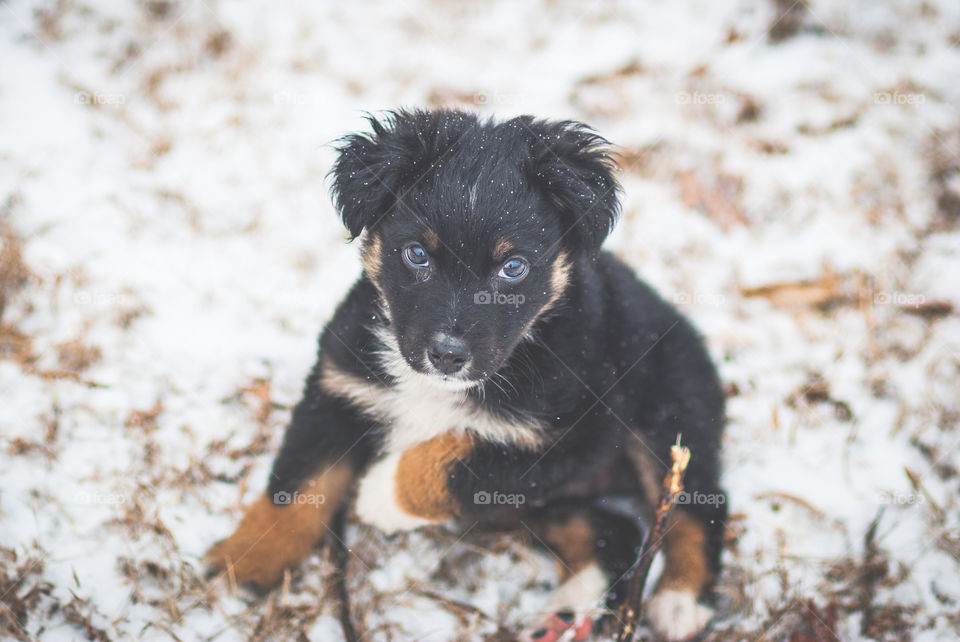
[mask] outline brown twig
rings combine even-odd
[[[672,466],[664,478],[662,493],[656,511],[654,524],[645,537],[638,559],[628,572],[628,586],[626,598],[619,611],[620,627],[617,637],[617,642],[630,642],[635,639],[637,626],[642,614],[642,595],[653,559],[661,546],[664,527],[678,495],[683,491],[683,477],[691,456],[689,449],[681,446],[681,438],[678,434],[676,444],[671,447]]]

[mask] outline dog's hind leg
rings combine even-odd
[[[615,607],[623,597],[622,576],[634,561],[642,541],[642,532],[635,520],[591,505],[580,504],[549,507],[528,524],[538,544],[554,555],[560,567],[563,581],[553,592],[536,625],[524,633],[523,638],[537,642],[552,642],[573,628],[573,640],[587,639],[596,618],[604,612],[604,607]]]
[[[310,378],[304,399],[295,407],[280,450],[275,460],[267,489],[246,510],[241,522],[231,535],[215,544],[205,556],[212,573],[224,572],[239,584],[251,584],[267,590],[280,582],[286,569],[295,568],[323,537],[332,518],[349,493],[357,474],[366,464],[372,449],[369,424],[357,411],[323,389],[314,373]]]
[[[719,567],[720,549],[726,514],[726,496],[716,485],[715,468],[704,465],[704,460],[716,454],[708,451],[688,471],[685,482],[687,490],[680,501],[685,505],[676,506],[670,515],[663,534],[664,568],[646,608],[647,619],[657,633],[667,640],[684,640],[693,637],[702,630],[713,615],[713,610],[700,602],[715,577]],[[630,452],[640,476],[647,501],[654,507],[658,502],[661,490],[657,479],[662,479],[665,466],[660,465],[642,442],[636,442]]]
[[[701,522],[682,508],[676,508],[669,517],[663,539],[664,569],[647,608],[647,617],[654,629],[665,638],[671,640],[684,640],[694,636],[702,630],[713,615],[713,610],[698,601],[711,579],[707,556],[707,534]]]

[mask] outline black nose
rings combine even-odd
[[[471,355],[469,348],[463,340],[443,334],[437,334],[427,351],[430,362],[443,373],[449,375],[462,370]]]

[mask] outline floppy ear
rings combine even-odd
[[[615,164],[608,154],[609,143],[586,125],[572,121],[551,122],[534,120],[530,117],[522,117],[532,136],[532,180],[559,210],[566,227],[564,231],[575,236],[583,248],[591,254],[596,253],[616,222],[620,211],[620,187],[613,174]]]
[[[381,121],[371,115],[367,118],[372,130],[370,134],[354,134],[343,137],[337,149],[339,156],[331,170],[333,198],[344,224],[353,238],[388,214],[408,188],[420,178],[434,160],[456,143],[467,128],[477,123],[476,117],[466,113],[450,110],[398,110],[389,112]]]
[[[372,134],[353,134],[341,138],[337,147],[338,157],[330,173],[333,179],[331,189],[335,205],[352,239],[356,238],[361,232],[386,214],[396,201],[399,184],[398,168],[390,162],[396,154],[387,140],[392,132],[393,121],[388,120],[386,127],[373,116],[367,116],[372,129]]]

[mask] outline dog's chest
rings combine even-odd
[[[400,382],[394,386],[381,390],[374,401],[379,418],[385,423],[386,451],[397,452],[446,432],[472,430],[482,434],[487,433],[500,434],[505,432],[506,426],[501,426],[487,413],[481,410],[462,392],[432,389],[412,382]]]
[[[481,407],[464,392],[435,389],[414,381],[402,381],[391,387],[381,389],[371,399],[377,415],[385,424],[385,452],[399,452],[415,444],[448,432],[469,432],[482,440],[530,448],[542,442],[543,429],[537,422],[512,419],[495,414]]]
[[[381,423],[384,436],[383,453],[400,452],[418,443],[448,432],[468,432],[481,440],[530,449],[535,448],[543,442],[544,426],[536,421],[511,418],[490,411],[482,407],[465,392],[441,389],[418,380],[402,379],[390,385],[371,382],[340,372],[328,371],[322,379],[322,386],[329,392],[348,401],[366,415]]]
[[[391,385],[368,381],[333,368],[326,368],[319,384],[329,393],[346,400],[363,413],[382,425],[384,442],[379,455],[365,473],[359,483],[356,510],[361,520],[388,532],[416,528],[430,522],[405,513],[397,503],[397,467],[403,452],[416,445],[448,432],[468,432],[479,440],[533,449],[542,443],[544,431],[543,425],[532,421],[512,420],[490,412],[483,408],[465,392],[440,389],[415,379],[399,379]],[[425,469],[429,468],[429,462],[424,462]]]

